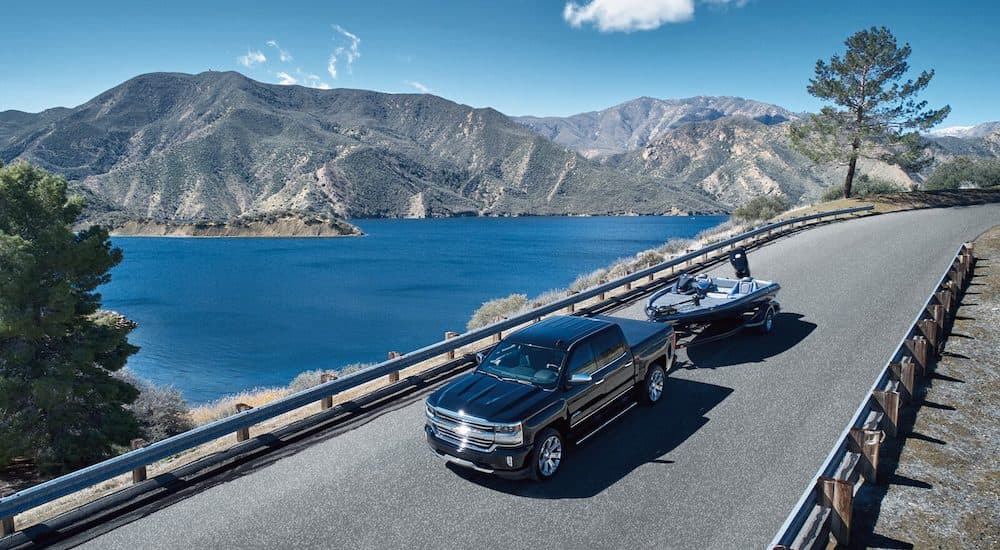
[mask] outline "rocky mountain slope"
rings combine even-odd
[[[767,125],[776,124],[799,118],[796,114],[778,106],[736,97],[700,97],[664,100],[647,97],[642,97],[599,111],[578,114],[567,117],[515,117],[516,121],[530,128],[537,133],[566,147],[573,149],[590,158],[614,155],[641,148],[657,137],[670,130],[686,124],[711,121],[734,116],[750,118]]]
[[[844,167],[818,166],[790,146],[788,124],[765,124],[746,117],[732,116],[711,121],[686,125],[663,132],[641,148],[608,159],[606,163],[624,173],[642,173],[677,185],[701,189],[725,204],[739,205],[753,197],[764,194],[784,195],[794,204],[803,200],[817,200],[831,184],[840,184],[844,176]],[[893,181],[905,189],[913,185],[911,176],[898,167],[879,162],[861,160],[859,173]]]
[[[235,73],[208,72],[196,75],[159,73],[138,76],[74,109],[53,109],[36,115],[11,111],[0,113],[0,161],[23,159],[64,175],[89,196],[94,219],[181,223],[221,222],[278,212],[298,212],[340,217],[378,217],[472,215],[655,213],[678,211],[718,212],[726,207],[701,191],[618,170],[591,161],[536,134],[493,109],[475,109],[431,95],[390,94],[348,89],[327,90],[264,84]]]

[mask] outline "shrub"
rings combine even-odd
[[[536,297],[530,300],[528,307],[534,308],[548,304],[567,297],[567,292],[563,289],[553,289],[544,292]]]
[[[665,255],[664,256],[683,252],[692,245],[693,241],[689,239],[673,239],[655,249],[655,252]]]
[[[900,185],[891,181],[871,177],[864,173],[856,179],[852,186],[852,196],[859,198],[867,198],[876,195],[890,194],[903,192],[904,190]],[[843,185],[836,185],[827,189],[821,197],[823,201],[831,201],[843,198]]]
[[[733,215],[736,219],[747,221],[756,221],[769,219],[789,209],[790,205],[787,199],[781,196],[773,195],[762,195],[752,199],[742,206],[736,209]]]
[[[320,379],[322,375],[327,373],[337,375],[334,371],[327,369],[316,369],[302,372],[295,376],[289,385],[289,389],[293,394],[316,386],[320,384]]]
[[[509,317],[525,308],[528,302],[528,297],[524,294],[512,294],[505,298],[499,298],[485,302],[476,310],[467,324],[468,330],[473,330],[496,322],[504,318]]]
[[[823,192],[821,196],[821,200],[825,202],[837,200],[843,198],[844,192],[844,188],[842,184],[840,185],[834,185],[829,187]]]
[[[139,394],[135,401],[126,407],[132,412],[138,422],[144,438],[150,443],[157,441],[188,431],[194,427],[190,407],[178,390],[172,387],[157,386],[136,376],[131,370],[126,368],[114,373],[114,377],[133,386],[139,390]]]
[[[648,250],[638,253],[633,263],[633,269],[638,270],[648,268],[663,262],[666,260],[666,255],[656,250]]]
[[[569,285],[569,290],[576,292],[579,292],[598,285],[608,276],[608,268],[601,268],[578,277]]]
[[[956,189],[966,187],[977,187],[982,188],[1000,186],[1000,159],[986,158],[959,157],[939,165],[922,186],[926,189]]]

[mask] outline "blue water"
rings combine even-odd
[[[142,349],[128,363],[143,378],[178,388],[190,401],[198,403],[247,388],[285,384],[304,369],[337,368],[348,363],[382,361],[389,350],[409,351],[440,340],[447,329],[462,332],[472,312],[486,300],[519,292],[533,296],[550,289],[565,287],[579,275],[676,237],[689,237],[726,220],[723,216],[697,217],[590,217],[464,218],[425,220],[357,220],[366,237],[329,239],[261,239],[113,238],[126,254],[123,263],[114,269],[112,281],[102,289],[105,307],[121,312],[140,324],[130,339]]]

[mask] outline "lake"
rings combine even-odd
[[[335,369],[349,363],[383,361],[389,350],[410,351],[442,339],[445,330],[464,332],[469,317],[484,301],[518,292],[534,296],[550,289],[567,287],[577,276],[677,237],[690,237],[727,219],[723,216],[690,217],[567,217],[467,218],[412,220],[354,220],[368,236],[357,238],[112,238],[124,251],[124,261],[112,271],[112,281],[101,289],[105,307],[122,313],[139,323],[130,340],[142,350],[129,360],[129,367],[144,379],[178,388],[191,403],[201,403],[248,388],[286,384],[301,370]]]

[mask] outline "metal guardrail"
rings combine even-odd
[[[762,235],[770,235],[777,230],[816,220],[870,211],[875,207],[867,206],[825,212],[776,222],[716,243],[532,310],[526,313],[451,338],[386,361],[374,366],[266,404],[205,425],[45,482],[0,499],[0,515],[4,528],[0,536],[14,531],[13,517],[28,510],[179,453],[208,442],[235,433],[245,434],[250,427],[283,414],[331,397],[344,391],[397,372],[403,369],[491,337],[498,337],[502,332],[608,292],[644,278],[689,262]]]
[[[892,356],[878,375],[870,391],[769,546],[773,550],[803,550],[829,547],[831,536],[838,544],[847,547],[850,543],[850,530],[854,497],[864,481],[878,483],[879,449],[887,437],[896,437],[901,405],[913,399],[917,383],[929,370],[936,357],[941,351],[946,335],[971,276],[974,260],[972,243],[963,243]]]

